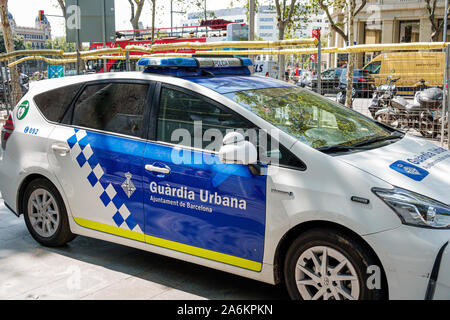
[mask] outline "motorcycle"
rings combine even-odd
[[[346,99],[346,86],[341,86],[340,85],[339,90],[336,96],[336,101],[341,104],[344,105],[345,105]],[[352,101],[354,101],[356,97],[356,92],[355,88],[352,88]]]
[[[396,97],[398,91],[395,84],[400,78],[391,79],[393,77],[387,77],[387,83],[377,87],[374,93],[373,98],[369,107],[369,110],[374,120],[378,111],[385,109],[392,108],[391,104],[392,100]]]
[[[395,95],[397,89],[392,84],[400,79],[391,80],[380,100],[381,102],[377,106],[374,95],[373,104],[369,108],[375,120],[382,122],[393,127],[405,130],[414,129],[418,131],[423,136],[429,138],[435,138],[440,132],[440,127],[442,124],[442,114],[443,91],[435,87],[430,88],[426,85],[424,80],[421,80],[419,85],[417,86],[418,90],[415,95],[413,103],[411,103],[402,97]]]

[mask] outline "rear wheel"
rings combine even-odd
[[[389,112],[382,112],[375,116],[375,120],[382,123],[394,128],[399,128],[400,123],[399,122],[396,116],[392,114]]]
[[[61,246],[71,241],[76,237],[70,230],[66,209],[61,196],[55,186],[45,179],[38,179],[31,182],[25,190],[23,206],[24,210],[24,218],[28,229],[33,238],[42,245],[52,247]]]
[[[338,231],[330,229],[313,229],[299,236],[290,247],[285,258],[284,273],[286,286],[291,298],[298,300],[375,300],[385,298],[385,286],[382,281],[381,288],[369,289],[366,284],[369,276],[368,267],[377,265],[377,259],[363,246],[355,239]],[[384,279],[384,275],[380,275],[380,279]]]

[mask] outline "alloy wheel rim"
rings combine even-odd
[[[296,264],[295,277],[297,288],[303,300],[358,300],[360,293],[360,283],[355,268],[347,258],[342,253],[332,248],[324,246],[316,246],[310,248],[301,254]]]
[[[58,228],[60,222],[60,218],[59,209],[53,196],[53,195],[46,190],[41,188],[39,188],[32,192],[29,198],[28,203],[28,216],[32,227],[41,237],[48,238],[54,235]]]

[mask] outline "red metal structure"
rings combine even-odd
[[[225,38],[227,26],[232,21],[218,20],[208,20],[203,25],[197,26],[190,26],[167,28],[155,28],[155,36],[157,39],[153,44],[162,44],[182,42],[201,42],[201,43],[217,41]],[[117,31],[116,34],[119,39],[113,42],[106,43],[106,48],[115,48],[117,47],[124,48],[129,45],[133,45],[151,47],[152,43],[151,39],[148,39],[151,34],[152,29],[139,29],[137,30],[125,30]],[[107,60],[107,72],[114,71],[121,71],[125,70],[125,62],[121,60]],[[91,66],[96,72],[100,73],[104,72],[104,64],[102,60],[91,62]],[[101,49],[104,47],[102,42],[95,42],[90,44],[90,50]],[[181,49],[176,52],[183,53],[194,53],[195,51],[191,49]],[[130,52],[130,55],[142,55],[142,52]],[[168,50],[166,51],[159,51],[154,53],[169,53],[174,51]],[[119,40],[125,38],[124,40]]]
[[[151,40],[122,40],[118,41],[105,43],[107,48],[114,48],[119,47],[124,49],[127,45],[135,45],[140,46],[151,47],[152,43]],[[156,40],[154,44],[161,44],[183,42],[206,42],[206,38],[195,38],[191,39],[179,38],[174,39],[164,39]],[[109,59],[107,62],[107,72],[116,71],[121,71],[125,70],[125,61],[121,60],[116,60]],[[94,62],[92,68],[96,70],[99,74],[104,72],[103,61]],[[99,42],[95,43],[91,43],[90,50],[103,49],[103,43]],[[192,53],[196,51],[190,49],[181,49],[177,52],[184,53]],[[131,51],[129,55],[143,55],[143,52],[135,52]],[[174,51],[158,51],[157,53],[168,53]]]

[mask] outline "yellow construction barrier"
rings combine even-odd
[[[29,56],[17,60],[9,64],[8,63],[8,67],[13,67],[23,62],[31,60],[41,60],[46,62],[49,64],[59,64],[76,63],[77,60],[75,59],[54,59],[48,58],[41,56]]]
[[[262,55],[260,54],[267,55],[280,55],[303,54],[311,54],[319,52],[317,48],[305,48],[303,49],[293,49],[271,50],[230,50],[208,51],[197,51],[194,55]],[[322,48],[322,53],[336,52],[337,48]],[[155,54],[151,56],[156,56]],[[163,55],[165,54],[160,54]]]
[[[121,48],[118,47],[114,48],[106,48],[88,51],[80,51],[80,57],[82,58],[90,56],[104,55],[109,54],[123,54],[124,52],[125,51]],[[71,52],[69,53],[63,53],[62,56],[64,58],[74,58],[78,57],[76,52]]]
[[[274,48],[285,47],[298,46],[317,45],[318,41],[317,39],[289,39],[291,40],[269,41],[227,41],[207,43],[191,42],[172,43],[164,44],[156,44],[151,46],[152,52],[159,51],[171,50],[186,49],[212,49],[235,48],[246,48],[250,49],[263,48]],[[130,51],[128,45],[124,50]]]
[[[358,53],[365,52],[388,51],[400,51],[419,50],[423,50],[442,49],[449,45],[450,43],[442,42],[438,42],[434,43],[434,42],[429,43],[421,42],[415,43],[407,43],[385,44],[379,44],[359,45],[351,46],[337,49],[335,52],[342,53]]]
[[[144,56],[161,57],[189,57],[193,54],[181,53],[175,51],[182,49],[194,49],[196,55],[258,55],[263,54],[268,55],[313,54],[318,52],[317,47],[307,48],[297,48],[279,49],[279,48],[317,45],[317,39],[289,39],[291,40],[271,41],[228,41],[208,43],[188,42],[161,44],[156,44],[150,47],[133,45],[130,45],[123,49],[119,47],[113,48],[105,48],[96,50],[80,52],[80,57],[84,60],[104,59],[125,60],[125,52],[142,52],[144,55],[134,55],[128,57],[134,61]],[[450,44],[445,42],[435,42],[424,43],[375,44],[350,46],[343,48],[323,48],[321,53],[349,53],[387,51],[431,50],[442,49]],[[8,59],[23,55],[30,55],[9,64],[8,66],[14,66],[25,61],[36,59],[45,61],[50,64],[59,64],[72,63],[76,62],[77,53],[73,52],[65,53],[61,50],[22,50],[0,55],[0,60]],[[63,59],[53,59],[42,57],[45,55],[58,56]],[[170,51],[173,50],[176,52],[172,53],[164,53],[152,54],[156,51]],[[249,50],[217,50],[225,48],[247,49]]]
[[[127,47],[126,45],[125,51],[130,52],[138,52],[153,53],[153,50],[150,48],[145,46],[129,45]]]
[[[41,49],[43,50],[22,50],[14,51],[9,53],[1,54],[0,56],[0,60],[4,60],[13,58],[18,56],[27,55],[31,55],[35,56],[36,55],[55,55],[59,56],[63,54],[63,51],[61,50]]]

